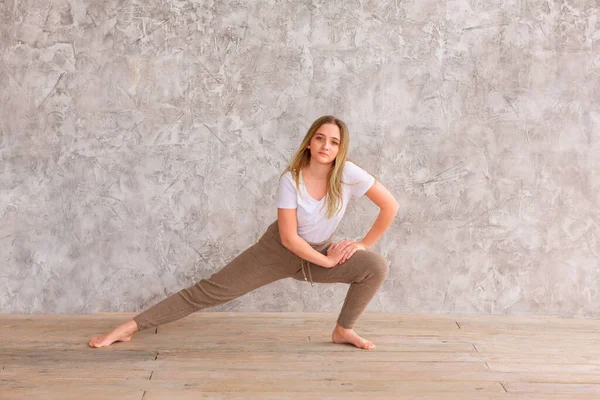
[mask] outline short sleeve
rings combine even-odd
[[[277,208],[292,209],[297,208],[297,190],[294,183],[290,171],[283,175],[280,179],[278,191],[277,202]]]
[[[350,161],[346,161],[344,168],[345,181],[349,184],[350,191],[353,197],[362,197],[371,187],[375,183],[375,178],[370,174],[362,168]]]

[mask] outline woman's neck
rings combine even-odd
[[[332,164],[326,164],[312,163],[312,162],[304,168],[308,175],[313,178],[319,180],[327,180],[329,172],[332,168]]]

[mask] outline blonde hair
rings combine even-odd
[[[295,182],[297,190],[300,191],[299,182],[301,169],[309,165],[311,156],[308,147],[313,137],[321,126],[325,124],[333,124],[337,125],[340,131],[340,139],[338,152],[333,162],[333,166],[328,173],[327,186],[327,218],[329,219],[340,212],[342,207],[342,182],[342,174],[346,159],[356,164],[357,163],[347,157],[349,146],[349,132],[347,126],[342,120],[330,115],[326,115],[321,117],[314,121],[308,130],[299,147],[292,157],[290,163],[280,176],[280,180],[285,173],[290,172]]]

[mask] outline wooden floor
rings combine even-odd
[[[22,315],[0,314],[0,399],[124,399],[141,400],[170,399],[366,399],[370,400],[391,399],[528,399],[600,399],[600,320],[520,316],[365,313],[355,330],[375,343],[378,349],[368,351],[331,343],[330,336],[337,315],[332,313],[233,313],[199,312],[178,321],[136,334],[131,342],[121,343],[100,350],[87,347],[89,337],[108,330],[136,315],[131,313],[82,315]]]

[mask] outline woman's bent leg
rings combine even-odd
[[[337,322],[342,328],[352,329],[356,321],[366,308],[386,278],[389,270],[389,264],[382,255],[371,251],[363,250],[358,250],[345,262],[332,268],[325,268],[311,263],[310,265],[313,281],[320,283],[349,283],[350,287],[348,291]],[[293,278],[299,280],[304,280],[300,270]],[[326,254],[326,250],[322,251]]]

